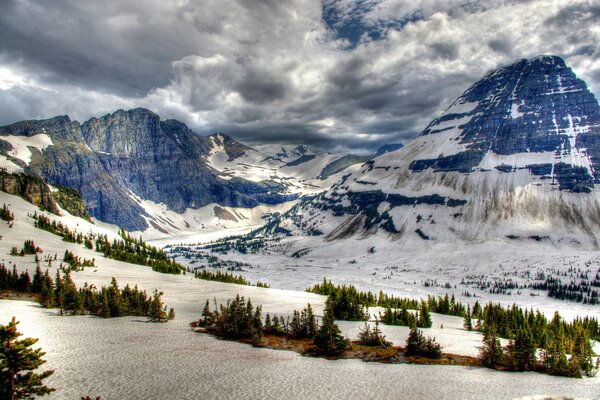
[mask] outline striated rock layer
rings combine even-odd
[[[364,164],[359,171],[346,175],[326,193],[313,201],[296,208],[267,231],[299,235],[320,234],[330,241],[356,235],[363,237],[378,231],[386,232],[395,239],[403,241],[426,241],[535,240],[569,245],[598,247],[600,225],[600,105],[586,86],[558,56],[544,56],[531,60],[522,60],[492,72],[469,88],[438,118],[432,121],[414,141],[401,149],[378,157]]]

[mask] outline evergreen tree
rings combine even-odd
[[[153,295],[152,301],[151,301],[148,313],[148,317],[151,322],[165,322],[168,320],[168,316],[162,301],[161,297],[163,294],[163,292],[160,292],[155,288]]]
[[[330,298],[327,298],[326,304],[322,321],[321,326],[315,335],[314,342],[317,352],[329,356],[337,356],[341,354],[348,344],[347,340],[342,336],[338,326],[335,324],[334,317],[333,303]]]
[[[494,369],[501,364],[503,357],[503,350],[499,340],[496,336],[495,329],[492,327],[486,327],[483,337],[483,345],[479,349],[479,358],[483,365],[486,367]]]
[[[433,338],[425,338],[421,332],[413,325],[410,330],[408,338],[407,338],[405,354],[409,356],[417,355],[434,359],[438,359],[442,357],[441,347]]]
[[[198,320],[198,325],[204,327],[209,327],[214,325],[215,319],[213,312],[210,311],[210,303],[208,299],[207,299],[203,310],[201,315],[203,316]]]
[[[471,314],[470,310],[467,310],[467,312],[464,318],[464,325],[463,325],[466,330],[471,331],[473,330],[473,326],[472,321]]]
[[[535,357],[536,348],[530,328],[526,326],[523,328],[518,328],[513,339],[511,339],[506,349],[506,356],[507,362],[511,369],[517,371],[529,371],[534,370],[536,363],[536,355]]]
[[[362,345],[369,346],[373,346],[388,347],[392,345],[392,343],[386,340],[384,336],[379,327],[379,323],[377,320],[373,329],[365,322],[364,327],[359,334],[359,341]]]
[[[426,302],[422,301],[421,300],[421,305],[417,325],[421,327],[429,328],[432,326],[432,322],[428,307]]]
[[[54,371],[48,370],[38,374],[33,371],[46,362],[41,358],[46,354],[39,349],[29,349],[39,340],[33,338],[17,339],[22,334],[17,331],[17,322],[14,316],[7,326],[0,325],[0,398],[9,400],[20,399],[32,399],[37,395],[41,396],[56,390],[43,384],[43,380],[53,374]]]

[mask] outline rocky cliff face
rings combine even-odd
[[[600,227],[600,191],[597,186],[600,172],[600,105],[584,84],[559,57],[546,56],[530,60],[522,60],[493,72],[472,86],[439,117],[430,123],[417,139],[402,149],[380,156],[364,164],[359,171],[346,175],[323,196],[296,209],[278,224],[276,228],[293,234],[320,233],[330,240],[383,231],[399,240],[527,240],[537,240],[570,245],[584,244],[598,247]]]
[[[27,121],[0,128],[0,136],[28,136],[47,135],[53,143],[41,151],[30,147],[31,159],[24,167],[26,172],[41,176],[48,182],[76,189],[81,192],[91,215],[103,221],[116,224],[130,230],[145,230],[148,226],[148,215],[142,206],[143,199],[164,204],[171,210],[181,213],[187,208],[197,208],[213,203],[236,207],[253,207],[261,203],[274,204],[293,199],[294,196],[282,195],[271,185],[239,179],[223,179],[206,162],[206,157],[210,151],[211,141],[207,138],[196,135],[182,123],[173,120],[161,121],[159,116],[146,109],[136,109],[127,111],[120,110],[112,114],[90,120],[81,125],[64,116],[41,121]],[[243,147],[230,145],[232,155],[244,151]]]

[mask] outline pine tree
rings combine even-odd
[[[0,398],[9,400],[18,399],[32,399],[36,395],[42,396],[56,390],[46,386],[41,382],[46,378],[53,374],[54,371],[48,370],[38,374],[33,371],[46,362],[41,358],[46,354],[39,349],[30,349],[39,339],[27,338],[20,340],[16,340],[22,334],[17,331],[17,322],[14,316],[7,326],[0,325]]]
[[[432,322],[428,307],[426,302],[425,301],[421,301],[420,311],[419,314],[419,318],[417,324],[420,327],[429,328],[432,326]]]
[[[421,351],[425,344],[425,339],[421,332],[417,330],[415,326],[412,326],[410,330],[408,338],[407,338],[405,354],[408,356],[419,355]]]
[[[201,315],[203,316],[198,320],[198,325],[202,327],[210,327],[214,325],[215,319],[214,314],[210,309],[210,303],[208,299],[207,299]]]
[[[335,324],[334,317],[333,303],[330,298],[327,298],[326,304],[322,321],[321,326],[315,335],[314,342],[317,352],[329,356],[337,356],[341,354],[348,344],[347,340],[342,336],[338,326]]]
[[[471,331],[473,330],[473,326],[472,321],[471,314],[470,310],[467,310],[467,312],[464,318],[464,323],[463,325],[466,330]]]
[[[315,335],[318,327],[317,324],[310,302],[307,306],[306,311],[306,336],[312,339]]]
[[[150,304],[148,313],[148,317],[151,322],[165,322],[168,320],[168,316],[161,299],[163,292],[159,292],[156,288],[153,294],[153,298]]]
[[[359,341],[362,345],[369,346],[373,346],[388,347],[392,345],[392,343],[386,340],[385,337],[379,327],[379,323],[377,320],[373,329],[365,322],[364,327],[359,334]]]
[[[499,340],[496,336],[495,329],[492,327],[487,327],[484,331],[483,340],[483,345],[479,349],[479,358],[483,365],[486,367],[494,369],[501,364],[503,357],[503,350]]]

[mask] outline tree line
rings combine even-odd
[[[540,312],[521,308],[515,305],[505,308],[498,304],[488,303],[483,309],[476,303],[469,315],[469,319],[465,318],[465,327],[472,324],[472,319],[476,320],[475,329],[484,332],[483,345],[480,349],[480,358],[485,366],[492,368],[519,371],[537,371],[555,375],[574,377],[581,377],[582,373],[588,375],[594,375],[598,370],[598,360],[594,364],[591,340],[598,340],[600,336],[598,322],[594,317],[576,318],[568,324],[557,311],[550,321]],[[509,339],[508,346],[501,347],[499,337]]]
[[[11,271],[4,264],[0,264],[0,289],[35,294],[41,305],[47,308],[58,308],[62,314],[69,314],[73,315],[90,314],[105,318],[128,316],[143,316],[148,317],[150,321],[163,322],[173,318],[175,314],[172,307],[168,312],[162,301],[162,292],[155,290],[151,296],[136,286],[132,289],[128,284],[121,290],[116,279],[112,278],[111,285],[103,286],[99,289],[92,285],[86,284],[78,290],[71,277],[69,270],[57,271],[54,280],[49,274],[48,270],[42,273],[41,269],[38,265],[32,279],[27,271],[19,273],[14,266]]]
[[[34,220],[34,226],[62,237],[64,241],[83,245],[87,248],[104,254],[105,257],[134,264],[148,266],[156,271],[164,273],[179,274],[185,271],[185,267],[169,257],[165,251],[154,246],[149,245],[143,241],[141,237],[137,239],[134,238],[122,228],[118,231],[122,240],[115,239],[111,242],[106,235],[98,235],[91,232],[85,235],[71,230],[66,226],[41,214],[35,213],[31,216]]]
[[[205,269],[201,269],[203,270],[196,271],[194,275],[196,278],[211,281],[217,281],[227,283],[237,284],[251,286],[267,288],[271,287],[266,283],[259,281],[254,285],[253,285],[246,279],[241,275],[235,275],[231,273],[227,272],[222,272],[218,270],[215,273]]]

